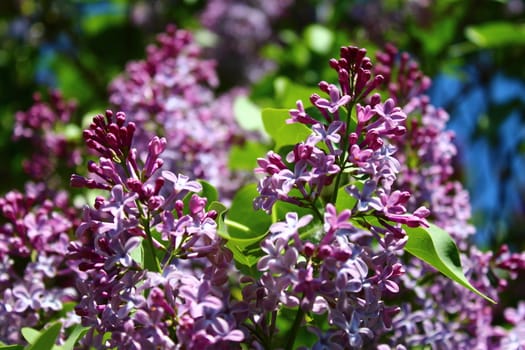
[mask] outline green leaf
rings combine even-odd
[[[39,338],[41,334],[40,331],[37,330],[29,327],[24,327],[21,329],[21,333],[24,338],[29,344],[33,344]]]
[[[507,22],[489,22],[474,26],[470,26],[465,29],[465,35],[468,40],[480,48],[497,48],[505,46],[521,46],[525,45],[525,24],[519,24]]]
[[[31,344],[28,348],[28,350],[52,350],[55,345],[56,340],[61,330],[62,324],[58,322],[51,325],[48,329],[44,330],[38,338],[34,339],[34,343]],[[32,333],[33,336],[36,333]]]
[[[241,170],[252,171],[257,166],[256,159],[265,155],[268,149],[267,146],[258,142],[247,142],[242,145],[235,145],[231,148],[230,152],[229,161],[229,168],[236,170]]]
[[[143,268],[144,268],[144,244],[142,241],[142,243],[132,250],[130,253],[131,258],[136,262]]]
[[[58,349],[63,350],[74,350],[74,348],[76,344],[87,332],[90,328],[91,327],[85,327],[80,325],[76,325],[69,336],[66,341],[63,345],[58,347]]]
[[[310,129],[303,124],[295,123],[291,124],[287,124],[286,121],[289,118],[288,109],[277,109],[265,108],[262,112],[262,118],[266,132],[272,137],[276,144],[274,148],[278,149],[287,145],[294,145],[303,141],[312,133]]]
[[[246,96],[240,96],[235,99],[233,107],[234,116],[236,120],[241,127],[246,130],[253,131],[259,131],[264,132],[264,127],[261,118],[261,109]]]
[[[239,190],[234,197],[230,208],[225,216],[225,222],[227,230],[220,233],[226,239],[234,241],[242,246],[247,246],[260,240],[266,233],[272,222],[270,216],[264,212],[253,208],[253,199],[259,195],[256,188],[256,184],[250,184]]]
[[[281,221],[284,221],[287,213],[293,212],[297,213],[299,217],[302,217],[310,214],[315,216],[314,212],[311,208],[301,207],[297,206],[297,205],[286,202],[281,201],[277,201],[272,209],[272,221],[273,223]]]
[[[287,77],[280,76],[274,80],[274,84],[275,95],[278,105],[287,108],[295,108],[298,100],[304,101],[308,101],[313,91],[317,90],[319,88],[297,84],[293,82]]]
[[[319,24],[313,24],[308,26],[305,30],[304,34],[305,40],[309,48],[313,51],[319,54],[327,54],[331,49],[332,45],[334,41],[334,36],[333,32],[329,29]]]
[[[0,350],[23,350],[24,348],[24,346],[22,345],[10,345],[0,344]]]
[[[271,217],[262,211],[256,211],[253,207],[253,200],[258,194],[255,184],[251,184],[238,191],[233,199],[229,211],[219,211],[218,224],[218,234],[227,240],[227,247],[232,251],[237,267],[243,270],[251,269],[256,263],[261,252],[259,243],[264,237],[271,223]]]
[[[144,252],[143,257],[143,265],[145,270],[151,271],[158,272],[160,268],[158,262],[162,260],[162,255],[165,253],[159,249],[152,248],[151,242],[147,239],[143,239],[141,244],[143,252]],[[154,230],[149,234],[153,234]]]
[[[430,227],[426,229],[419,227],[418,228],[404,227],[408,235],[408,241],[404,249],[416,257],[426,262],[451,279],[492,303],[496,302],[476,289],[466,278],[461,267],[460,257],[455,243],[446,231],[431,223]]]
[[[217,189],[213,185],[208,182],[204,180],[199,179],[198,182],[202,185],[202,190],[196,194],[200,196],[207,199],[207,205],[206,209],[208,209],[209,205],[213,202],[218,200],[219,195]],[[189,206],[191,198],[195,193],[189,191],[183,199],[184,207],[184,213],[188,214],[189,210]]]
[[[102,13],[93,14],[85,16],[82,16],[81,24],[84,31],[89,35],[93,35],[99,33],[103,31],[109,27],[122,25],[126,19],[126,13],[124,5],[120,4],[112,3],[109,11]]]
[[[357,198],[353,197],[344,189],[349,186],[345,184],[338,189],[336,207],[337,211],[340,212],[346,209],[352,210],[357,202]],[[356,181],[353,183],[361,192],[364,186],[364,181]]]
[[[199,180],[198,182],[202,185],[202,190],[197,194],[202,197],[207,198],[207,206],[209,207],[210,204],[218,200],[219,195],[217,189],[213,185],[208,182],[203,180]]]
[[[243,239],[236,238],[231,236],[228,231],[228,227],[225,221],[225,215],[228,209],[221,203],[215,202],[210,206],[210,210],[212,209],[217,211],[218,215],[217,221],[218,227],[217,231],[220,236],[228,240],[226,245],[232,252],[236,266],[241,272],[252,276],[256,276],[257,272],[254,266],[258,262],[258,257],[256,253],[252,254],[250,252],[250,243],[248,243]],[[257,242],[253,244],[259,244]]]

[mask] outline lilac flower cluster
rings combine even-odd
[[[80,278],[78,286],[81,299],[75,309],[83,324],[91,327],[88,337],[83,340],[85,344],[97,347],[121,347],[133,349],[218,348],[225,348],[244,339],[244,333],[238,329],[239,315],[244,310],[230,302],[229,275],[232,271],[232,254],[224,245],[224,240],[217,235],[216,211],[207,209],[207,199],[195,194],[203,189],[201,184],[183,175],[161,170],[165,159],[159,157],[166,149],[167,139],[155,136],[149,142],[145,160],[141,161],[133,140],[137,125],[133,122],[128,122],[124,113],[107,111],[105,116],[99,114],[83,133],[87,146],[98,154],[100,161],[88,163],[89,177],[72,175],[71,186],[102,189],[109,195],[96,197],[94,206],[85,208],[82,222],[77,229],[78,241],[71,242],[69,258],[78,262]],[[110,332],[111,338],[104,340],[105,332]]]
[[[454,133],[445,129],[449,117],[445,111],[431,105],[425,93],[430,85],[430,79],[422,74],[417,65],[406,53],[399,54],[393,46],[387,46],[385,52],[378,53],[376,71],[385,77],[384,88],[392,99],[399,102],[408,117],[404,123],[408,133],[395,138],[393,143],[399,149],[401,169],[396,181],[398,186],[413,193],[407,208],[415,208],[422,204],[427,205],[432,213],[430,217],[434,223],[446,230],[456,241],[467,278],[482,292],[497,300],[499,295],[507,286],[507,281],[502,276],[503,271],[513,279],[525,268],[525,254],[510,253],[504,245],[500,253],[484,252],[473,246],[469,238],[476,232],[469,222],[471,215],[468,193],[455,178],[454,157],[457,151],[453,141]],[[434,269],[416,259],[410,259],[406,264],[407,273],[403,277],[403,283],[407,290],[413,291],[413,296],[404,298],[401,313],[394,319],[395,337],[389,336],[391,343],[402,342],[407,346],[429,345],[440,348],[457,348],[510,349],[525,345],[522,338],[515,338],[521,327],[517,320],[511,322],[515,327],[508,330],[493,326],[497,311],[484,300],[476,297],[461,287],[441,275],[436,275],[424,284],[419,283],[424,276],[431,276]],[[514,339],[514,347],[510,346],[510,339]]]
[[[383,81],[383,76],[372,74],[372,64],[365,51],[356,47],[342,47],[340,59],[330,59],[330,66],[338,72],[339,86],[323,81],[318,85],[328,98],[312,93],[310,101],[314,107],[305,109],[301,101],[297,101],[297,108],[290,111],[289,123],[301,123],[311,127],[312,133],[305,141],[294,145],[291,151],[282,155],[272,151],[258,161],[256,172],[264,175],[258,184],[259,195],[254,202],[255,208],[271,212],[280,201],[308,209],[312,213],[301,217],[291,211],[286,215],[285,222],[276,222],[270,229],[271,234],[263,241],[262,248],[265,254],[257,264],[263,276],[246,290],[245,298],[265,316],[252,319],[255,329],[264,329],[272,315],[279,307],[298,308],[298,323],[307,314],[328,314],[328,326],[323,329],[317,323],[309,326],[319,338],[314,348],[342,348],[355,349],[377,344],[380,335],[391,328],[391,319],[400,309],[395,306],[387,306],[386,297],[399,292],[398,280],[405,272],[400,259],[407,237],[402,225],[412,227],[425,226],[429,210],[422,206],[410,211],[406,209],[412,195],[409,191],[396,189],[396,181],[401,165],[395,155],[394,139],[406,133],[406,113],[391,99],[382,102],[379,94],[371,94]],[[338,213],[334,206],[338,200],[355,203]],[[315,225],[314,217],[322,223]]]
[[[224,79],[229,79],[235,84],[244,84],[258,82],[263,75],[273,68],[273,62],[263,59],[260,54],[261,48],[269,43],[275,35],[272,31],[273,25],[277,20],[282,20],[293,3],[293,0],[268,0],[259,2],[247,0],[209,0],[200,17],[201,24],[217,36],[218,42],[211,51],[211,55],[218,61]]]
[[[27,140],[34,151],[30,158],[23,161],[24,171],[35,181],[50,181],[51,175],[55,173],[59,167],[73,168],[81,163],[81,155],[73,140],[67,138],[64,130],[76,108],[76,104],[72,101],[66,101],[58,90],[50,92],[49,103],[43,101],[41,95],[36,92],[33,97],[34,103],[30,109],[24,112],[16,112],[13,134],[14,140],[19,141]]]
[[[238,96],[244,94],[243,90],[235,89],[215,98],[214,88],[218,85],[214,61],[202,59],[201,48],[194,41],[190,32],[177,29],[173,26],[168,26],[165,32],[157,36],[158,44],[147,47],[147,59],[140,61],[131,62],[127,65],[125,73],[115,78],[110,85],[110,102],[120,110],[132,117],[137,127],[133,144],[138,150],[147,149],[148,141],[155,135],[163,136],[168,141],[165,151],[167,163],[164,168],[207,180],[215,186],[227,197],[238,187],[240,174],[232,174],[228,167],[228,156],[231,145],[243,141],[245,135],[235,121],[233,115],[233,100]]]
[[[72,209],[66,192],[53,193],[42,183],[36,184],[28,183],[23,194],[17,191],[11,191],[0,198],[1,219],[0,224],[0,341],[9,344],[22,344],[23,340],[20,331],[23,327],[33,327],[40,328],[53,318],[57,318],[64,305],[78,300],[74,284],[76,273],[71,263],[66,260],[67,248],[76,225],[76,212]],[[79,322],[74,314],[67,314],[62,320],[65,327]]]

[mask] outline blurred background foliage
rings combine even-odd
[[[524,249],[523,230],[525,223],[525,79],[525,3],[521,0],[384,0],[329,0],[325,1],[305,0],[215,0],[1,0],[0,7],[0,155],[4,165],[0,170],[2,194],[13,188],[20,188],[27,179],[22,170],[21,159],[30,146],[11,140],[15,112],[31,107],[33,93],[39,91],[46,97],[50,88],[59,88],[67,99],[76,99],[78,106],[73,123],[81,124],[83,118],[109,108],[107,85],[130,61],[143,58],[145,47],[170,23],[192,30],[208,56],[216,59],[222,90],[237,86],[249,87],[252,100],[257,106],[294,107],[286,95],[287,89],[294,89],[294,96],[303,91],[306,99],[317,82],[334,78],[326,60],[337,55],[341,45],[366,46],[370,57],[387,43],[392,43],[418,60],[422,69],[434,82],[431,92],[432,103],[446,108],[451,117],[450,128],[456,131],[461,154],[458,158],[461,180],[467,185],[472,199],[478,244],[486,248],[506,242],[516,249]],[[254,109],[254,105],[244,101],[248,108]]]

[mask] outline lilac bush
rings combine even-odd
[[[33,344],[25,327],[42,330],[39,337],[70,348],[123,349],[307,349],[402,349],[428,347],[440,349],[518,349],[525,345],[525,304],[494,306],[493,302],[525,268],[525,253],[513,253],[505,245],[497,252],[483,252],[473,245],[468,194],[457,179],[453,134],[446,130],[447,113],[433,106],[425,94],[431,84],[414,61],[391,46],[378,53],[376,66],[361,47],[345,46],[328,64],[336,72],[337,82],[321,81],[308,101],[298,100],[292,110],[263,109],[262,119],[276,147],[254,161],[257,183],[241,187],[241,176],[228,169],[228,154],[232,146],[257,137],[239,128],[232,115],[232,99],[238,89],[217,97],[214,62],[201,59],[201,52],[189,32],[169,27],[149,49],[145,60],[133,62],[110,84],[110,102],[120,111],[96,115],[81,135],[89,153],[67,145],[67,139],[56,132],[68,119],[73,107],[55,94],[50,106],[37,99],[34,107],[16,117],[15,138],[26,138],[50,154],[26,165],[34,179],[50,179],[53,167],[64,160],[73,167],[80,163],[79,156],[85,154],[86,171],[76,169],[69,182],[85,203],[79,211],[64,191],[42,183],[28,184],[24,194],[13,190],[0,198],[3,217],[0,228],[0,341],[9,344]],[[57,324],[62,330],[57,338],[48,333]]]
[[[323,81],[318,86],[330,99],[312,93],[310,101],[314,107],[306,109],[301,101],[297,101],[297,109],[291,110],[287,123],[300,123],[311,126],[311,133],[306,140],[295,145],[284,157],[270,150],[266,158],[258,159],[259,167],[255,171],[264,175],[258,186],[259,195],[254,202],[255,207],[271,213],[279,201],[310,209],[312,213],[299,218],[295,212],[286,213],[286,222],[276,222],[270,228],[270,235],[262,242],[262,249],[266,254],[259,261],[257,267],[264,273],[259,281],[254,283],[260,291],[257,295],[262,313],[277,312],[280,307],[299,307],[294,325],[298,327],[306,314],[328,314],[325,328],[313,322],[309,329],[320,336],[314,347],[360,348],[374,344],[382,333],[391,328],[392,318],[400,309],[395,305],[388,305],[384,298],[399,291],[399,279],[405,273],[401,258],[408,237],[401,223],[411,227],[428,226],[425,218],[430,212],[423,206],[409,212],[405,206],[412,194],[394,187],[400,167],[390,140],[407,132],[403,122],[407,116],[390,98],[382,103],[380,95],[371,93],[384,80],[381,75],[371,76],[372,64],[365,51],[356,47],[342,47],[340,59],[331,59],[330,65],[338,74],[339,86]],[[320,222],[302,235],[299,230],[315,219]],[[336,208],[338,199],[352,204],[341,211]],[[287,348],[292,348],[295,334],[292,333]],[[263,300],[275,300],[270,303]]]

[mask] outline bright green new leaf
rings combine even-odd
[[[262,117],[265,129],[275,142],[275,149],[278,149],[284,146],[290,145],[294,145],[303,141],[312,133],[310,129],[303,124],[295,123],[291,124],[287,124],[286,121],[289,118],[288,109],[275,109],[267,108],[262,110]]]
[[[257,166],[256,159],[265,155],[268,149],[267,145],[257,142],[247,142],[242,145],[234,145],[231,149],[229,159],[229,165],[230,169],[251,171]]]
[[[29,344],[33,344],[40,336],[41,335],[40,331],[37,330],[29,327],[24,327],[21,329],[21,333],[24,338]]]
[[[215,202],[210,206],[210,210],[216,210],[218,214],[217,222],[218,226],[217,231],[219,235],[227,240],[226,246],[232,251],[236,267],[242,272],[253,276],[257,274],[254,270],[254,266],[258,260],[258,256],[254,255],[250,255],[249,247],[251,240],[247,240],[230,236],[227,225],[225,222],[225,215],[228,209],[221,203]]]
[[[307,107],[306,104],[310,97],[313,91],[317,90],[317,87],[306,86],[294,83],[289,78],[280,76],[274,80],[274,84],[275,96],[277,105],[286,108],[296,108],[296,103],[299,99],[305,104],[305,108]]]
[[[519,24],[507,22],[489,22],[474,26],[470,26],[465,29],[465,35],[470,42],[481,48],[496,48],[506,46],[521,46],[525,45],[525,24]]]
[[[199,180],[198,182],[202,185],[202,190],[197,194],[202,197],[207,198],[207,206],[209,207],[210,204],[218,200],[219,195],[217,189],[213,185],[208,182],[203,180]]]
[[[130,252],[130,255],[132,259],[136,262],[143,268],[144,268],[144,246],[142,243],[139,245]]]
[[[236,120],[241,127],[246,130],[253,131],[259,131],[264,132],[264,127],[261,118],[261,111],[259,107],[251,101],[248,97],[244,96],[240,96],[235,99],[233,107],[234,116]]]
[[[239,265],[251,268],[257,261],[261,251],[258,244],[264,237],[271,223],[271,217],[262,211],[256,211],[253,207],[253,200],[258,194],[255,184],[251,184],[238,191],[232,201],[232,205],[227,212],[218,208],[219,217],[218,220],[218,234],[228,241],[227,246],[232,252],[237,265],[240,269]],[[214,202],[214,209],[216,205]]]
[[[38,338],[34,340],[28,348],[28,350],[52,350],[55,345],[56,339],[60,332],[62,324],[58,322],[52,325],[47,329],[42,332]]]
[[[219,233],[225,238],[242,246],[247,246],[261,240],[266,233],[272,222],[270,216],[264,212],[253,208],[253,201],[258,195],[256,184],[250,184],[239,190],[234,197],[230,208],[225,216],[226,232]]]
[[[211,203],[218,200],[218,192],[215,186],[204,180],[198,180],[202,187],[202,190],[197,194],[201,197],[207,198],[207,210]],[[190,200],[194,193],[190,191],[183,199],[185,211],[186,214],[189,210],[189,206]]]
[[[451,279],[492,303],[496,302],[473,287],[466,278],[463,272],[458,251],[455,243],[446,231],[431,223],[428,229],[419,227],[417,228],[405,227],[408,237],[408,241],[404,249],[416,257],[426,262]]]
[[[348,193],[345,189],[349,185],[344,185],[338,189],[336,207],[337,211],[340,212],[346,209],[352,210],[357,202],[357,198],[354,197]],[[362,191],[364,184],[362,181],[355,181],[353,184],[361,191]]]

